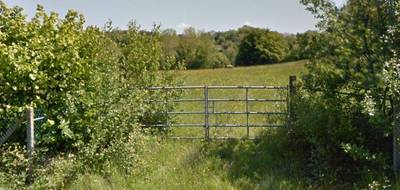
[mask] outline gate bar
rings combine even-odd
[[[251,99],[249,98],[248,100],[244,99],[209,99],[209,101],[221,102],[238,101],[251,101],[268,102],[286,102],[289,100],[285,99]],[[200,102],[205,100],[203,99],[177,99],[173,100],[170,101],[174,102]],[[151,102],[165,102],[165,100],[151,100]]]
[[[205,87],[203,86],[167,86],[165,87],[149,87],[146,89],[151,90],[155,90],[170,89],[202,89]]]
[[[169,114],[205,114],[209,115],[218,114],[252,114],[269,115],[285,115],[288,113],[284,112],[210,112],[212,113],[208,112],[208,114],[205,110],[205,112],[166,112]],[[208,102],[207,100],[206,102]]]
[[[258,137],[248,137],[250,138],[246,137],[211,137],[208,139],[213,140],[256,140],[261,139]],[[166,137],[167,139],[176,140],[204,140],[204,137]]]
[[[248,88],[249,89],[278,89],[287,90],[287,87],[285,86],[210,86],[207,88],[212,89],[244,89]]]
[[[266,128],[285,127],[285,124],[254,124],[248,123],[250,124],[208,124],[209,127],[255,127]],[[169,127],[167,126],[176,127],[184,127],[182,128],[191,127],[203,127],[206,125],[202,124],[168,124],[170,125],[164,124],[154,124],[152,125],[139,125],[142,127]]]
[[[282,127],[286,126],[283,124],[248,124],[250,125],[244,124],[209,124],[210,127],[262,127],[269,128]]]
[[[252,89],[277,89],[286,90],[288,89],[287,86],[207,86],[209,90],[210,89],[243,89],[247,88]],[[166,87],[149,87],[146,89],[150,90],[154,90],[171,89],[201,89],[207,87],[205,86],[168,86]]]
[[[268,102],[285,102],[288,100],[284,99],[253,99],[249,98],[247,99],[208,99],[211,101],[253,101]]]
[[[250,124],[250,115],[254,114],[273,115],[284,115],[289,116],[289,123],[292,118],[291,108],[290,108],[292,88],[293,85],[283,86],[211,86],[205,85],[203,86],[178,86],[156,87],[150,87],[145,89],[152,90],[184,90],[189,89],[199,90],[203,89],[204,98],[173,99],[168,101],[177,102],[204,102],[204,111],[176,111],[166,112],[166,114],[183,114],[204,115],[204,123],[200,124],[193,123],[189,124],[174,124],[168,122],[164,124],[144,125],[139,125],[143,127],[168,127],[166,126],[175,127],[204,127],[204,140],[217,139],[215,136],[211,137],[210,134],[210,127],[246,127],[246,136],[242,138],[250,139],[250,127],[284,127],[288,125],[288,123],[283,124],[279,123],[271,124],[272,123],[260,124]],[[275,102],[286,103],[288,107],[286,112],[264,112],[250,111],[250,102]],[[246,122],[242,124],[221,124],[215,123],[211,124],[209,118],[212,114],[216,115],[221,114],[237,114],[246,115]],[[268,89],[275,90],[287,90],[287,97],[281,98],[267,98],[251,99],[249,94],[251,89],[257,89],[264,90]],[[222,89],[235,90],[245,90],[246,96],[245,98],[223,98],[209,99],[209,89],[214,90]],[[227,111],[215,112],[215,102],[245,102],[246,109],[245,112],[240,111],[238,112],[231,112]],[[197,139],[197,137],[178,137],[175,139]],[[164,100],[152,100],[152,102],[169,102]],[[210,112],[210,108],[209,101],[211,101],[213,110]],[[229,137],[225,138],[222,139],[229,139]]]

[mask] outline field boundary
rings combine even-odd
[[[169,122],[153,124],[142,124],[141,127],[186,127],[190,128],[191,127],[204,128],[204,137],[168,137],[172,139],[203,139],[207,140],[214,139],[218,140],[231,139],[234,137],[210,137],[210,127],[222,128],[227,127],[231,128],[235,127],[242,128],[246,128],[246,138],[251,139],[249,132],[251,128],[269,128],[290,127],[293,116],[291,113],[291,102],[290,98],[295,92],[295,84],[296,76],[290,76],[288,86],[206,86],[208,85],[200,86],[177,86],[155,87],[149,87],[148,90],[155,91],[163,90],[164,91],[169,91],[178,90],[183,91],[202,90],[202,97],[192,98],[178,98],[171,101],[174,102],[201,102],[204,108],[203,111],[171,111],[164,113],[169,116],[172,115],[201,115],[205,118],[202,123],[171,123]],[[287,108],[285,112],[270,111],[268,112],[251,111],[249,107],[249,102],[271,102],[283,104]],[[241,124],[226,123],[222,124],[211,123],[208,118],[212,115],[242,115],[246,116],[246,122]],[[278,115],[283,116],[287,121],[283,124],[274,123],[276,124],[264,123],[258,124],[249,122],[249,115]],[[241,90],[245,90],[245,98],[209,98],[209,90],[229,90],[227,89]],[[215,111],[215,102],[245,102],[245,111],[229,111],[219,112]],[[251,98],[249,94],[250,90],[260,90],[281,91],[285,94],[285,98],[267,98],[259,99]],[[156,102],[162,102],[162,100],[153,100]]]

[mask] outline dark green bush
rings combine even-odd
[[[395,109],[399,104],[399,86],[398,53],[399,48],[398,44],[392,43],[399,39],[398,25],[399,17],[396,4],[392,1],[349,0],[343,8],[338,8],[329,1],[302,0],[309,10],[322,20],[318,25],[324,33],[324,39],[321,46],[312,58],[307,66],[309,71],[303,78],[303,83],[299,86],[300,90],[295,109],[298,119],[294,126],[291,138],[296,146],[303,147],[303,151],[310,177],[314,182],[325,183],[343,184],[343,188],[384,188],[391,184],[389,180],[394,178],[391,168],[392,164],[392,132],[395,120],[399,113]]]
[[[292,145],[295,146],[306,162],[306,169],[310,178],[315,182],[324,183],[328,182],[336,184],[346,184],[351,186],[364,180],[365,176],[372,176],[378,178],[391,170],[391,147],[392,139],[385,128],[391,123],[369,121],[369,114],[362,113],[362,109],[354,102],[353,104],[347,103],[345,108],[343,104],[350,97],[344,96],[338,105],[338,99],[330,100],[316,95],[310,96],[300,93],[300,98],[296,100],[296,112],[297,120],[291,132]]]

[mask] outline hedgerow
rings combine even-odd
[[[105,31],[95,27],[84,27],[84,17],[74,11],[69,11],[62,20],[56,13],[46,13],[42,6],[38,6],[35,16],[29,22],[20,7],[9,8],[0,0],[0,113],[2,117],[10,116],[10,112],[22,117],[24,111],[27,106],[32,106],[44,112],[46,122],[36,129],[36,153],[33,160],[32,176],[28,177],[24,135],[19,138],[10,139],[0,150],[0,186],[15,188],[33,187],[38,188],[61,188],[67,186],[69,181],[86,172],[108,173],[111,167],[132,174],[137,166],[145,163],[139,157],[148,134],[138,123],[161,122],[167,117],[152,118],[149,122],[146,115],[154,110],[162,110],[169,109],[168,99],[173,97],[175,93],[152,92],[145,89],[149,86],[166,85],[174,82],[172,75],[167,72],[159,72],[160,69],[176,67],[173,59],[165,58],[160,47],[158,27],[149,33],[143,33],[135,23],[129,23],[127,44],[119,44],[110,39]],[[160,105],[150,102],[155,99],[165,100],[165,104]],[[2,123],[0,130],[11,126]],[[8,120],[19,119],[15,117]],[[18,132],[23,134],[24,130]]]
[[[399,100],[399,69],[398,54],[399,26],[398,3],[393,1],[372,1],[368,0],[356,1],[350,0],[341,8],[336,7],[332,2],[321,0],[302,0],[308,9],[320,19],[319,27],[324,33],[324,40],[320,40],[319,49],[308,65],[309,72],[303,78],[303,82],[300,87],[296,108],[297,120],[292,132],[292,141],[307,161],[307,169],[314,182],[341,184],[341,188],[366,188],[372,185],[376,188],[384,188],[390,186],[390,180],[394,177],[391,169],[392,163],[392,132],[398,112]]]

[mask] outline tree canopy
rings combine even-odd
[[[246,32],[245,36],[240,42],[238,54],[236,60],[236,64],[245,66],[246,65],[269,64],[273,63],[277,63],[284,59],[287,47],[283,35],[276,32],[272,32],[267,30],[252,28],[247,32]]]

